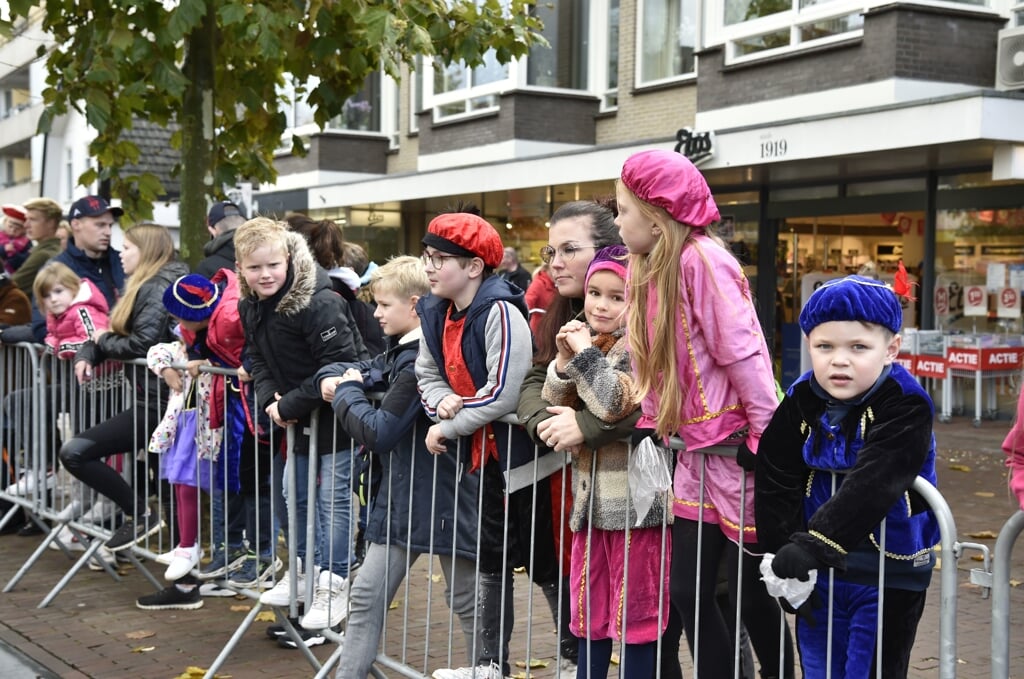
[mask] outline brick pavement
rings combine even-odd
[[[106,574],[83,570],[47,609],[35,607],[70,564],[60,553],[49,550],[12,593],[0,594],[0,640],[18,648],[61,678],[108,677],[172,678],[180,676],[189,666],[208,667],[248,611],[251,602],[243,599],[207,599],[203,610],[144,612],[134,607],[135,598],[152,590],[148,582],[128,567],[121,583],[113,583]],[[1008,421],[986,422],[977,430],[960,416],[949,424],[935,424],[940,450],[939,487],[952,509],[960,538],[994,545],[994,539],[972,538],[970,534],[996,533],[1013,508],[1007,494],[1000,443]],[[414,570],[408,595],[401,589],[389,629],[389,652],[394,658],[403,655],[397,645],[407,598],[411,621],[410,644],[404,657],[411,666],[431,669],[445,665],[443,650],[449,637],[449,616],[440,601],[431,607],[429,634],[423,630],[426,588],[433,588],[435,601],[443,590],[443,581],[427,573],[429,561],[422,558]],[[990,676],[989,601],[982,599],[979,588],[969,584],[966,570],[979,564],[967,556],[959,562],[958,677],[971,679]],[[245,634],[219,674],[238,678],[312,676],[314,671],[298,652],[281,649],[263,635],[267,622],[259,621]],[[517,620],[512,660],[525,660],[527,643],[531,643],[531,655],[550,664],[534,674],[538,677],[552,676],[554,631],[543,598],[535,587],[532,606],[537,623],[529,627]],[[937,676],[936,659],[938,652],[938,580],[936,576],[913,655],[911,676],[917,679]],[[0,582],[6,583],[39,542],[35,539],[4,535],[0,539]],[[1024,644],[1012,644],[1011,674],[1024,677]],[[523,576],[517,576],[517,610],[525,612],[527,603]],[[1024,582],[1024,552],[1017,550],[1012,577]],[[1017,587],[1011,590],[1011,611],[1021,610],[1023,591]],[[330,654],[331,646],[312,648],[314,655],[323,661]],[[133,641],[129,633],[150,630],[154,635]],[[460,634],[455,633],[457,660],[462,657]],[[432,652],[423,652],[426,639]]]

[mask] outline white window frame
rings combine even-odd
[[[684,82],[695,80],[699,66],[697,56],[694,60],[694,70],[691,72],[648,81],[642,79],[644,37],[643,33],[645,0],[637,0],[635,20],[634,53],[634,81],[636,89],[641,89],[658,86],[669,83]],[[695,53],[703,47],[703,9],[704,1],[696,0],[695,34],[694,47]],[[620,2],[620,14],[623,6]],[[711,3],[717,0],[706,0]],[[681,3],[683,0],[675,0]]]
[[[433,59],[424,59],[423,86],[423,106],[432,111],[434,122],[459,120],[492,113],[500,108],[497,104],[484,108],[445,115],[440,114],[441,107],[466,102],[481,97],[493,95],[498,96],[514,89],[525,87],[526,70],[525,65],[525,57],[507,63],[508,72],[506,78],[482,85],[465,87],[447,92],[435,93],[433,88],[435,69]],[[470,68],[463,64],[464,69]]]
[[[612,47],[609,43],[608,36],[611,25],[609,17],[610,5],[609,0],[592,0],[590,7],[590,24],[589,29],[590,35],[588,55],[588,89],[600,98],[600,108],[601,112],[617,110],[619,104],[609,104],[613,98],[617,103],[619,87],[612,88],[608,87],[609,69],[609,54]],[[619,8],[620,18],[622,11],[622,4],[620,0]],[[619,57],[620,63],[622,56],[621,51]]]
[[[890,4],[890,0],[834,0],[800,9],[798,0],[793,0],[790,10],[730,25],[724,25],[725,0],[706,0],[705,19],[702,23],[706,42],[704,46],[723,45],[725,49],[724,63],[728,65],[744,63],[862,37],[864,29],[860,28],[808,41],[801,41],[801,30],[805,25],[846,17],[853,14],[863,14],[874,8]],[[737,45],[742,41],[768,34],[789,30],[791,42],[785,46],[768,49],[749,54],[741,54]],[[969,3],[938,0],[910,0],[910,4],[951,9],[967,9],[999,13],[991,6],[1014,1],[1010,0],[987,0],[988,6],[974,5]]]

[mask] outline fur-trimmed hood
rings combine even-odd
[[[292,316],[309,307],[312,298],[316,291],[322,288],[331,288],[330,281],[326,273],[318,267],[303,236],[293,232],[287,232],[285,236],[289,262],[287,278],[283,287],[275,296],[265,301],[271,304],[275,312],[283,316]],[[260,303],[240,271],[238,278],[242,298],[248,298],[254,303]]]

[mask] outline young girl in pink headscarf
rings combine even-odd
[[[578,658],[581,676],[607,677],[615,639],[625,642],[621,661],[622,677],[645,679],[655,676],[656,644],[668,619],[668,555],[672,539],[665,527],[672,522],[667,505],[667,492],[659,492],[646,512],[630,503],[628,477],[630,450],[627,442],[617,441],[594,450],[581,445],[572,453],[573,505],[570,521],[572,544],[569,597],[571,633],[580,638]],[[586,272],[584,308],[587,323],[574,319],[563,325],[556,337],[557,357],[550,363],[541,396],[554,405],[585,409],[607,424],[621,421],[637,410],[639,397],[634,385],[623,331],[626,301],[625,285],[627,249],[619,244],[598,249]]]
[[[792,647],[787,643],[784,661],[779,658],[781,627],[779,609],[759,578],[758,559],[745,551],[756,548],[752,471],[760,437],[778,404],[771,361],[744,274],[730,251],[707,228],[721,217],[704,178],[691,162],[678,153],[656,150],[634,154],[624,164],[616,190],[619,232],[630,253],[627,337],[638,388],[643,397],[638,428],[649,428],[659,441],[677,435],[687,446],[677,454],[673,484],[675,498],[671,566],[671,599],[686,632],[701,677],[733,676],[733,628],[718,608],[715,595],[720,561],[727,558],[730,596],[735,607],[738,578],[737,544],[742,548],[742,618],[761,664],[761,677],[792,676]],[[700,622],[698,648],[694,648],[697,617]]]

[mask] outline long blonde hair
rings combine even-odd
[[[174,245],[170,233],[165,227],[154,224],[140,224],[125,232],[125,238],[139,249],[139,261],[133,273],[128,277],[124,293],[115,305],[110,316],[110,330],[120,335],[128,335],[131,330],[128,324],[140,288],[164,266],[175,258]]]
[[[680,256],[684,248],[691,245],[700,248],[691,237],[700,230],[677,221],[665,210],[640,200],[633,195],[643,215],[660,227],[661,233],[650,253],[630,254],[628,276],[627,330],[629,349],[634,361],[637,393],[644,395],[653,391],[659,395],[658,410],[655,416],[655,428],[659,437],[676,435],[682,425],[681,406],[683,396],[678,378],[677,351],[678,341],[676,319],[681,317],[680,282]],[[649,289],[652,284],[657,298],[653,329],[649,332],[647,321]],[[706,233],[715,241],[722,244],[716,235]],[[701,257],[707,266],[707,261],[702,252]],[[623,190],[630,190],[620,182]]]

